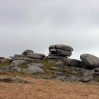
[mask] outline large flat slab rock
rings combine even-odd
[[[33,60],[31,58],[27,57],[24,55],[14,55],[14,57],[12,57],[12,60],[22,60],[31,62]]]
[[[61,44],[57,44],[55,45],[51,45],[50,44],[49,49],[60,49],[68,51],[73,51],[73,48],[70,46]]]
[[[75,59],[65,58],[63,58],[63,60],[67,65],[72,66],[76,66],[77,67],[79,65],[80,61]]]
[[[84,62],[87,66],[92,67],[94,68],[99,67],[99,58],[93,55],[89,54],[83,54],[79,56],[81,57],[79,58],[83,61],[81,62]]]
[[[59,49],[57,49],[57,53],[64,56],[69,56],[70,57],[72,55],[72,51],[67,51]]]
[[[53,53],[57,53],[57,50],[54,48],[50,49],[49,48],[49,52]]]
[[[73,51],[73,48],[70,46],[65,45],[61,44],[57,44],[56,46],[55,44],[56,49],[60,49],[68,51]]]
[[[62,57],[58,56],[53,55],[55,56],[50,55],[52,56],[46,56],[46,59],[56,59],[54,60],[62,59],[60,58]]]
[[[46,57],[45,56],[44,54],[34,53],[29,54],[25,55],[30,58],[38,59],[42,59]]]

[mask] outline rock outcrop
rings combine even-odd
[[[0,63],[1,67],[0,68],[0,72],[1,74],[4,73],[5,69],[6,71],[10,71],[9,70],[14,72],[14,71],[23,73],[28,74],[35,74],[35,75],[39,73],[39,74],[43,74],[41,77],[42,78],[47,79],[53,79],[65,81],[70,81],[85,82],[94,82],[99,81],[99,58],[93,55],[89,54],[84,54],[80,55],[81,62],[80,60],[68,58],[69,57],[72,55],[73,48],[69,46],[60,44],[56,44],[58,45],[53,45],[49,46],[49,54],[45,59],[45,54],[35,53],[31,50],[26,50],[20,55],[15,54],[13,57],[9,57],[12,59],[7,59],[3,57],[0,57]],[[1,65],[6,65],[6,61],[8,63],[7,66],[3,66]],[[46,73],[48,73],[47,77],[46,78]],[[45,78],[43,75],[44,75],[45,72]],[[10,63],[12,64],[9,64]]]
[[[55,60],[61,60],[62,57],[70,57],[72,54],[73,48],[69,46],[60,44],[56,44],[58,45],[53,45],[49,46],[49,55],[45,58],[48,59],[55,59],[53,60],[57,59]]]
[[[45,57],[45,55],[43,54],[37,53],[33,53],[33,51],[31,50],[26,50],[21,54],[23,55],[17,55],[15,54],[13,58],[12,56],[13,60],[21,60],[30,61],[38,59],[44,59]]]
[[[41,68],[43,68],[43,64],[39,63],[35,64],[37,63],[33,63],[33,61],[37,61],[37,62],[44,59],[45,57],[45,55],[44,54],[36,53],[35,53],[31,50],[26,50],[21,54],[23,55],[19,55],[15,54],[14,57],[10,57],[12,58],[12,63],[11,61],[10,67],[7,67],[12,71],[22,72],[30,74],[44,73],[44,70]],[[28,68],[23,69],[18,66],[22,66],[20,65],[24,65]]]

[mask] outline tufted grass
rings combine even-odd
[[[0,63],[0,66],[7,66],[11,64],[11,62],[9,61],[5,63]]]
[[[83,74],[79,73],[75,70],[75,71],[70,68],[71,67],[66,65],[66,63],[64,67],[63,65],[59,70],[51,70],[50,67],[54,67],[55,66],[57,61],[50,61],[49,63],[49,61],[45,59],[40,62],[35,61],[31,63],[42,63],[44,65],[43,68],[43,70],[46,72],[43,74],[37,74],[35,75],[33,74],[29,76],[37,77],[35,78],[40,77],[54,77],[56,76],[52,73],[55,72],[64,72],[71,75],[79,77],[82,77]],[[29,74],[20,73],[16,72],[10,72],[6,73],[5,71],[5,74],[7,74],[11,75],[9,74],[13,75],[11,74],[16,75],[14,74],[18,75],[18,74],[23,76],[23,75],[27,76],[25,75],[29,75]],[[11,64],[10,60],[9,62],[4,63],[0,64],[0,66],[7,66]],[[20,65],[19,67],[22,69],[26,69],[27,67],[27,65]],[[75,73],[76,72],[78,73]]]
[[[54,61],[50,62],[47,60],[45,60],[41,62],[44,66],[43,69],[46,70],[51,69],[49,68],[55,66],[56,62],[55,61],[53,62]]]
[[[25,65],[21,65],[17,66],[20,67],[21,69],[25,69],[29,66]]]

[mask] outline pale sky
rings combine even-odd
[[[21,54],[24,50],[28,49],[32,50],[36,53],[41,53],[47,55],[48,55],[49,51],[48,48],[50,45],[57,44],[62,44],[71,46],[74,50],[71,57],[69,58],[80,59],[80,55],[85,53],[92,54],[98,57],[99,57],[99,0],[0,0],[0,44],[1,42],[0,49],[0,57],[5,57],[14,56],[14,54]]]

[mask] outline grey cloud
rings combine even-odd
[[[30,49],[34,50],[34,52],[41,52],[47,53],[49,45],[54,44],[64,44],[72,46],[74,49],[73,53],[73,57],[78,58],[78,54],[79,55],[85,52],[91,52],[96,54],[95,51],[97,51],[98,47],[99,29],[98,30],[99,24],[99,12],[98,14],[99,5],[98,7],[99,1],[97,0],[92,1],[88,0],[82,0],[84,1],[75,0],[49,0],[45,0],[47,1],[41,0],[38,1],[34,0],[16,0],[2,1],[0,0],[0,29],[1,55],[4,56],[9,56],[16,53],[20,53],[26,49]]]

